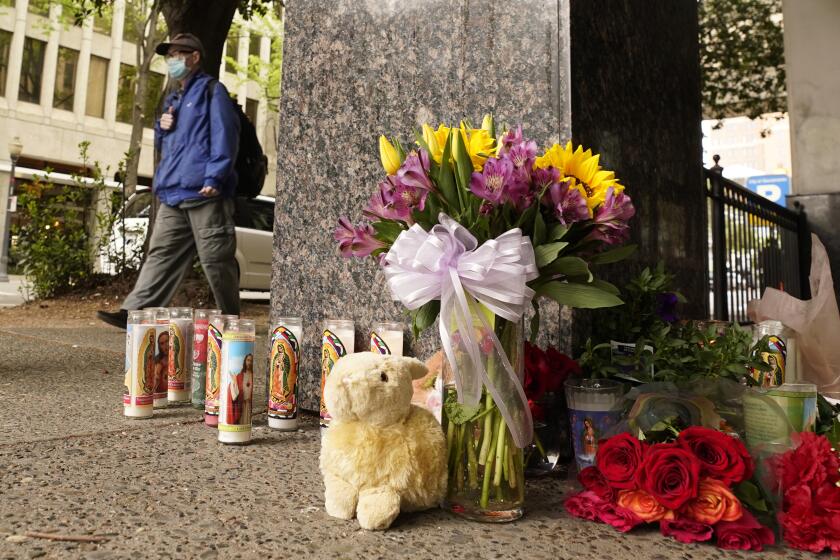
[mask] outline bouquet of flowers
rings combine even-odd
[[[617,288],[594,277],[592,266],[619,261],[630,254],[635,247],[619,247],[629,236],[628,222],[636,210],[614,172],[601,168],[599,156],[579,146],[554,144],[543,151],[517,127],[497,135],[493,118],[487,115],[478,129],[463,121],[457,127],[424,125],[415,135],[416,147],[407,151],[398,140],[379,137],[380,156],[385,173],[363,211],[363,223],[356,225],[343,216],[334,234],[343,257],[376,257],[384,272],[392,296],[410,311],[415,335],[438,321],[441,343],[455,380],[444,401],[444,426],[447,431],[450,462],[450,502],[456,502],[451,491],[466,493],[484,511],[499,512],[522,497],[522,449],[532,441],[532,420],[522,382],[522,318],[530,303],[536,312],[531,328],[533,334],[539,329],[537,297],[544,296],[573,307],[606,307],[621,304]]]
[[[818,553],[828,548],[835,554],[840,553],[840,480],[840,458],[826,437],[807,432],[797,435],[800,442],[798,447],[768,460],[776,482],[776,488],[782,499],[778,519],[784,539],[792,548]]]
[[[714,537],[718,547],[726,549],[761,550],[775,541],[773,532],[759,522],[736,495],[736,486],[745,484],[753,475],[754,461],[740,440],[715,430],[701,427],[691,427],[684,430],[671,442],[650,444],[623,432],[600,443],[596,458],[596,465],[580,471],[579,480],[586,490],[566,500],[565,507],[572,516],[606,523],[625,533],[642,523],[659,523],[661,533],[684,543],[709,541]]]

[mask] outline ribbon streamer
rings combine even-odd
[[[385,257],[384,272],[393,297],[412,311],[437,298],[442,302],[439,324],[441,341],[454,375],[460,403],[469,406],[479,406],[482,394],[482,384],[486,386],[510,430],[515,444],[521,448],[531,443],[533,424],[520,372],[515,371],[491,325],[480,308],[480,303],[496,315],[513,323],[520,321],[534,295],[527,282],[539,276],[531,241],[518,228],[512,229],[478,247],[477,239],[465,228],[446,214],[440,213],[438,223],[428,232],[416,224],[400,234]],[[476,326],[484,331],[491,344],[482,348],[475,338]],[[500,368],[487,368],[488,363],[498,364]],[[450,334],[452,324],[457,330]],[[473,321],[477,316],[479,325]]]

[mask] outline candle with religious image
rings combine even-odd
[[[297,406],[298,400],[298,387],[297,382],[303,333],[302,318],[298,317],[280,317],[272,325],[270,343],[268,393],[267,411],[269,428],[283,430],[296,430],[299,422]]]
[[[255,324],[253,320],[243,319],[230,319],[225,322],[223,335],[221,377],[219,399],[220,403],[218,425],[218,440],[223,443],[247,443],[251,438],[252,425],[251,421],[253,396],[254,372]]]
[[[370,335],[370,351],[378,354],[403,356],[403,323],[383,321],[374,323]]]
[[[226,319],[238,319],[238,315],[215,313],[210,315],[208,323],[207,340],[207,360],[205,390],[205,424],[212,427],[216,427],[218,423],[219,407],[219,397],[221,364],[222,356],[221,352],[223,344],[222,336]]]
[[[125,387],[123,396],[124,416],[131,418],[150,418],[153,414],[153,400],[155,381],[154,359],[156,346],[154,317],[152,313],[147,311],[129,311],[126,331],[127,367],[124,382]]]
[[[324,388],[331,369],[337,360],[347,354],[354,352],[354,343],[355,329],[353,320],[335,319],[328,319],[325,324],[325,329],[322,336],[321,367],[320,424],[322,428],[328,427],[331,419],[324,400]]]
[[[192,379],[191,383],[192,403],[193,408],[204,410],[205,406],[205,393],[207,354],[207,342],[209,319],[210,315],[221,313],[219,309],[196,309],[194,312],[194,319],[192,353],[192,364],[191,371]]]
[[[154,400],[154,408],[165,408],[168,404],[168,373],[169,351],[169,309],[164,307],[152,307],[144,309],[153,313],[153,318],[155,325],[155,352],[154,365],[155,377]]]
[[[193,310],[189,307],[175,307],[170,309],[169,336],[168,392],[168,399],[170,403],[187,403],[191,401],[191,397],[188,385],[190,378],[189,368],[191,364],[192,348]]]

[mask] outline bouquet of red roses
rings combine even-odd
[[[553,348],[543,349],[526,341],[524,345],[524,389],[534,421],[542,421],[545,417],[545,412],[539,402],[546,393],[561,394],[567,377],[581,375],[581,370],[576,361]]]
[[[753,460],[741,441],[716,430],[700,427],[690,427],[680,432],[675,441],[668,443],[646,443],[626,433],[615,436],[601,442],[596,455],[596,466],[586,468],[578,475],[584,491],[566,500],[565,508],[573,516],[609,524],[624,533],[641,524],[658,522],[661,533],[684,543],[709,541],[714,537],[719,548],[761,551],[765,545],[774,545],[774,534],[754,517],[736,496],[732,487],[751,478],[754,470]]]
[[[826,437],[807,432],[798,435],[800,443],[797,448],[769,460],[770,468],[776,479],[776,489],[783,498],[778,517],[784,540],[793,548],[818,553],[829,547],[834,554],[840,554],[840,459]]]

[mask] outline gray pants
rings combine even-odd
[[[233,216],[235,202],[231,199],[216,199],[192,208],[184,209],[160,205],[149,246],[149,251],[134,287],[121,306],[124,310],[131,310],[168,305],[191,267],[196,250],[218,307],[226,314],[240,314],[238,266],[235,259],[236,243]]]

